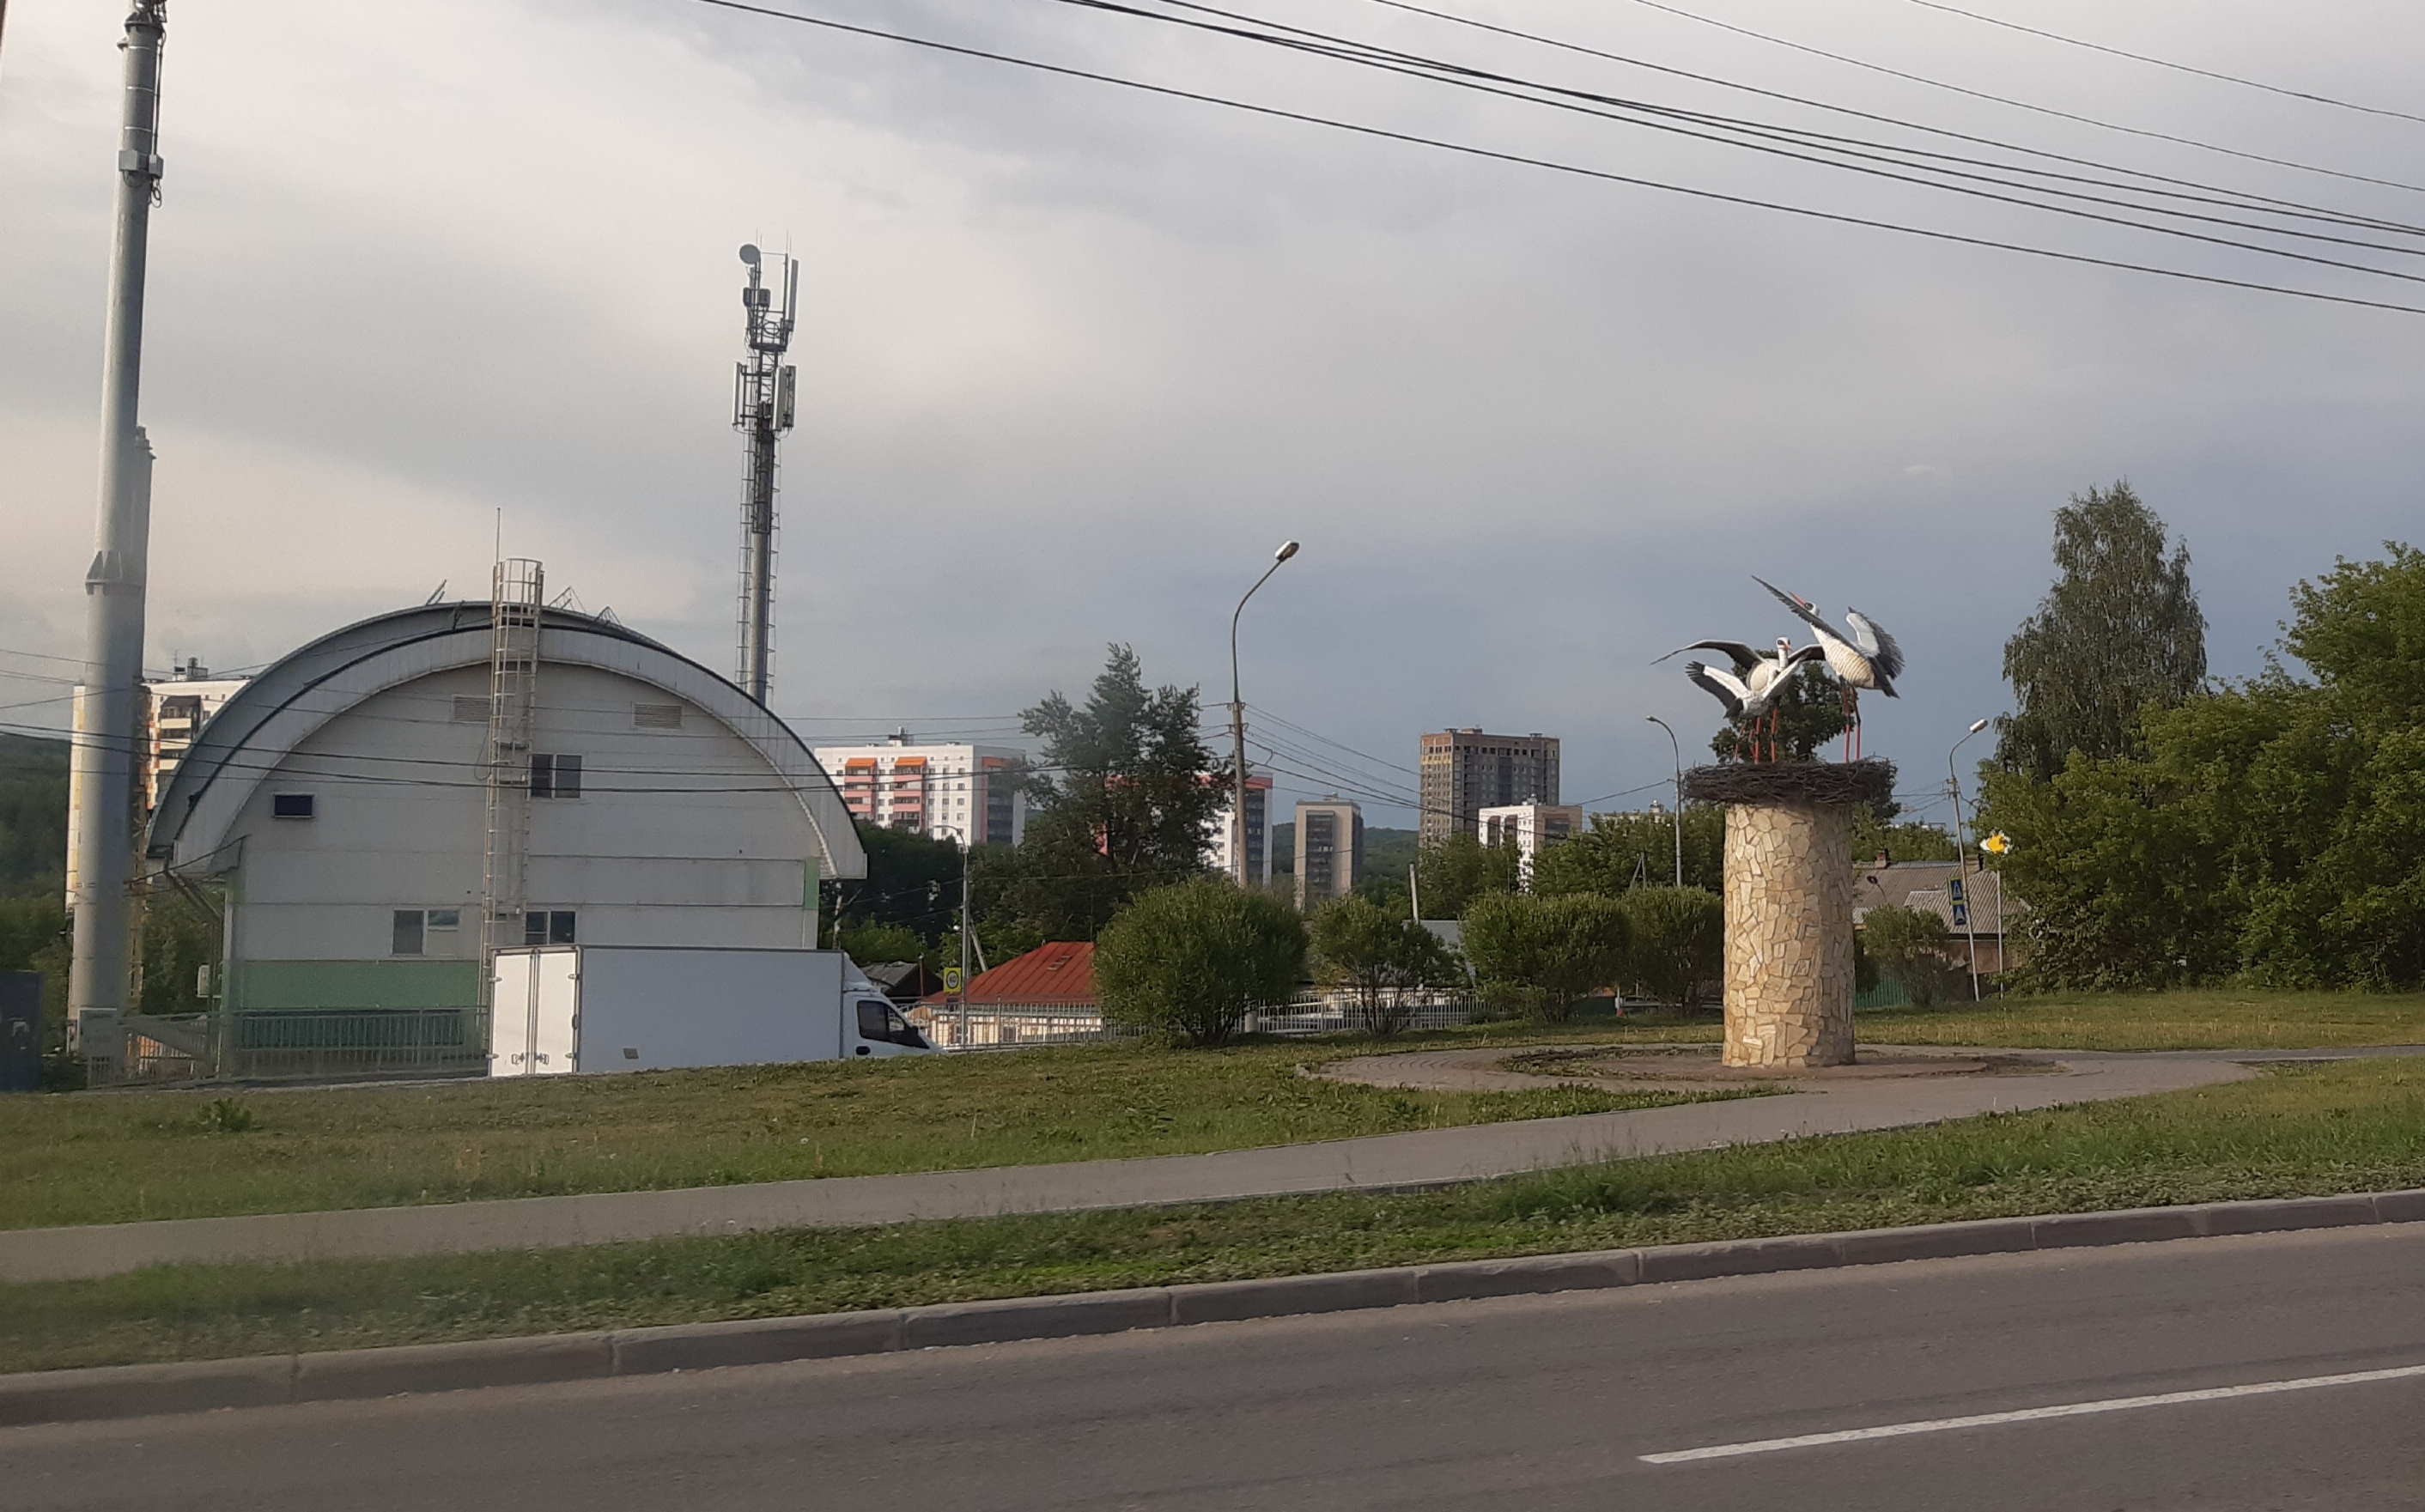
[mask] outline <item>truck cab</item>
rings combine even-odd
[[[880,993],[870,991],[848,994],[850,1004],[845,1015],[845,1035],[852,1039],[852,1058],[893,1056],[934,1053],[935,1047]]]

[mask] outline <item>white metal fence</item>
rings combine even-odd
[[[1143,1031],[1105,1023],[1098,1004],[1071,1002],[1010,1005],[971,1005],[964,1009],[924,1005],[909,1016],[938,1048],[956,1051],[1012,1049],[1041,1045],[1132,1040],[1143,1037]],[[1355,993],[1311,989],[1284,1003],[1250,1011],[1240,1032],[1293,1037],[1361,1032],[1370,1027]],[[1469,997],[1449,992],[1409,993],[1399,1006],[1403,1029],[1424,1030],[1463,1026],[1472,1021],[1473,1003]]]

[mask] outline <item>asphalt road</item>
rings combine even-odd
[[[654,1377],[0,1431],[0,1507],[582,1509],[1217,1507],[1829,1508],[2425,1507],[2425,1373],[1663,1463],[1644,1456],[2030,1409],[2425,1367],[2425,1225],[1883,1266]]]

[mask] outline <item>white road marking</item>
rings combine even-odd
[[[1798,1449],[1966,1429],[2305,1391],[2341,1386],[2425,1377],[2425,1364],[2378,1370],[2069,1404],[1742,1442],[1641,1456],[1643,1462],[1667,1464],[1733,1457]]]

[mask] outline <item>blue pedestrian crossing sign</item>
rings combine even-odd
[[[1956,877],[1949,880],[1948,888],[1952,927],[1967,930],[1970,925],[1969,908],[1965,878]]]

